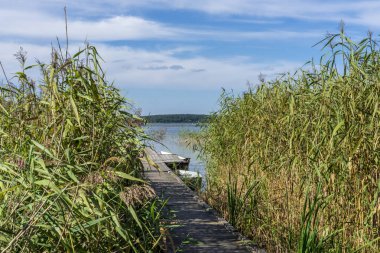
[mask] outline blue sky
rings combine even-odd
[[[8,1],[0,0],[0,59],[10,77],[19,69],[13,55],[21,45],[28,53],[29,64],[33,64],[36,58],[47,62],[50,44],[56,41],[57,36],[63,40],[65,31],[63,9],[67,5],[69,23],[70,51],[74,52],[81,47],[86,39],[97,48],[103,58],[108,80],[112,81],[138,107],[142,108],[143,114],[180,113],[207,113],[217,110],[219,97],[222,87],[237,94],[247,89],[247,84],[257,85],[260,72],[269,80],[282,73],[294,71],[312,58],[319,59],[322,53],[319,47],[311,47],[328,33],[335,33],[339,31],[339,22],[343,20],[348,34],[355,39],[363,38],[371,30],[376,36],[380,26],[380,1],[360,1],[292,0],[288,1],[276,0],[145,0],[88,0],[76,1],[62,0]],[[0,73],[0,82],[4,82],[4,76]]]

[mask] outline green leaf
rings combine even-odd
[[[72,140],[80,140],[87,139],[90,137],[88,136],[82,136],[80,137],[75,138]]]
[[[1,103],[0,104],[0,110],[1,108],[8,117],[9,115],[9,114],[7,110],[3,107]]]
[[[49,180],[45,179],[41,180],[39,180],[34,182],[34,184],[44,186],[50,186],[48,185],[53,184],[53,182]]]
[[[47,186],[48,187],[57,193],[61,193],[61,191],[52,181],[47,179],[42,179],[44,180],[39,180],[34,182],[34,184],[43,186]]]
[[[39,143],[33,140],[31,140],[32,143],[41,150],[50,156],[50,157],[55,158],[54,156],[49,150]]]
[[[77,121],[79,125],[80,127],[81,125],[81,123],[79,114],[78,109],[72,96],[71,94],[70,98],[70,102],[75,115]]]
[[[68,175],[74,182],[79,183],[79,181],[72,171],[70,170],[68,170],[67,173]]]
[[[81,230],[81,228],[87,228],[95,225],[105,220],[110,218],[110,216],[106,216],[108,217],[104,217],[93,220],[90,221],[80,225],[78,225],[71,229],[71,233],[72,231],[73,233],[77,232]]]
[[[141,179],[137,178],[123,172],[117,171],[115,171],[115,174],[120,177],[131,181],[136,181],[140,182],[145,183],[145,181]]]
[[[137,215],[133,207],[131,206],[129,206],[128,209],[134,219],[140,228],[142,229],[142,226],[138,217],[137,216]]]

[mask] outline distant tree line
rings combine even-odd
[[[143,116],[143,118],[147,120],[148,123],[197,123],[204,122],[208,119],[209,115],[199,114],[168,114],[166,115],[155,115]]]

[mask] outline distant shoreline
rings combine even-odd
[[[141,116],[149,123],[199,123],[206,122],[209,116],[210,115],[200,114],[161,114],[159,115],[153,115]]]

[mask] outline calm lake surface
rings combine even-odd
[[[180,135],[181,131],[199,131],[200,129],[196,124],[172,123],[152,123],[148,124],[144,127],[147,134],[152,135],[157,135],[157,133],[162,133],[163,138],[161,139],[162,144],[154,142],[149,142],[158,152],[163,151],[170,152],[181,156],[190,158],[190,162],[189,169],[191,171],[199,172],[202,176],[204,181],[205,177],[205,166],[203,161],[198,158],[198,152],[194,152],[191,147],[187,147],[185,143],[180,141]]]

